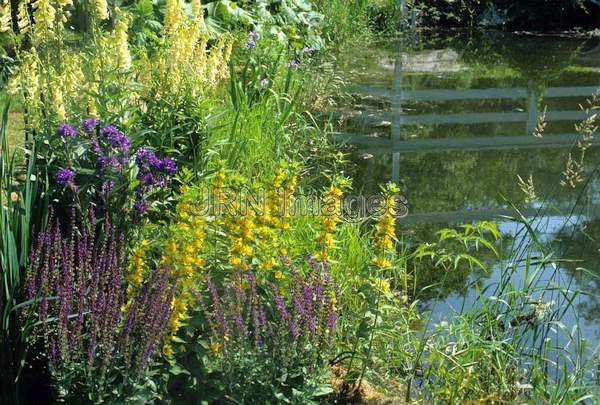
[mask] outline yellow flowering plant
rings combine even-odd
[[[170,325],[170,339],[165,346],[164,352],[169,355],[174,349],[171,343],[177,342],[177,333],[187,318],[187,310],[191,303],[190,289],[202,288],[208,277],[220,284],[232,278],[236,274],[252,271],[259,286],[270,284],[284,286],[291,282],[289,268],[280,260],[283,256],[295,259],[309,253],[326,251],[329,258],[333,249],[337,226],[341,223],[341,199],[343,191],[350,187],[342,177],[335,177],[331,186],[325,189],[319,212],[311,209],[297,216],[298,205],[306,204],[299,192],[298,185],[301,169],[300,164],[281,161],[272,174],[263,178],[251,179],[226,169],[224,161],[218,161],[210,176],[198,184],[182,187],[173,222],[164,236],[150,246],[139,245],[134,251],[128,279],[134,284],[145,276],[152,266],[165,266],[179,282],[173,303],[173,313]],[[325,260],[322,256],[316,260]],[[336,202],[330,201],[333,196]]]
[[[69,8],[73,3],[69,0],[20,1],[16,24],[20,33],[32,46],[27,48],[16,47],[18,67],[8,86],[11,93],[18,98],[26,111],[25,126],[27,133],[46,140],[59,123],[77,121],[89,117],[104,117],[126,130],[141,123],[148,133],[164,129],[149,123],[165,123],[171,136],[177,126],[172,120],[165,120],[165,106],[170,116],[184,116],[199,105],[189,106],[190,100],[210,98],[212,93],[228,76],[228,62],[234,40],[225,33],[210,42],[206,36],[200,0],[193,0],[191,17],[185,14],[181,1],[169,1],[164,26],[155,49],[134,48],[129,44],[131,16],[117,7],[109,12],[106,0],[92,0],[89,5],[86,31],[77,34],[77,47],[72,46]],[[1,5],[0,10],[0,32],[12,33],[12,19],[9,6]],[[161,148],[179,149],[176,141],[167,142],[147,135],[143,141],[151,144],[159,152],[166,152]]]

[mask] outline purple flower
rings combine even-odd
[[[307,54],[309,54],[315,51],[316,50],[312,47],[304,47],[300,52],[302,55]]]
[[[61,186],[65,186],[72,185],[73,179],[74,178],[76,174],[73,170],[66,168],[60,168],[55,177],[56,182]]]
[[[115,186],[115,182],[112,180],[108,180],[110,181],[107,181],[102,184],[102,188],[101,195],[105,197],[109,195],[111,189]]]
[[[158,159],[153,152],[145,148],[140,148],[137,152],[135,158],[136,165],[138,166],[138,172],[137,177],[140,181],[140,187],[139,185],[135,192],[139,195],[147,191],[157,187],[163,187],[167,185],[167,177],[175,174],[177,170],[176,162],[169,158]]]
[[[98,119],[94,118],[87,118],[83,120],[82,124],[82,128],[84,132],[89,133],[98,125],[99,121]]]
[[[260,40],[260,34],[253,31],[250,31],[248,35],[248,41],[247,41],[244,43],[247,47],[252,49],[257,47],[256,41]]]
[[[134,207],[137,212],[141,214],[143,214],[148,208],[149,207],[146,201],[142,199],[138,199],[134,204]]]
[[[161,164],[160,165],[163,172],[170,176],[172,176],[176,173],[177,169],[176,164],[172,159],[169,158],[165,158],[161,160]]]
[[[111,125],[107,125],[101,129],[100,134],[105,136],[110,146],[114,148],[120,149],[123,154],[129,153],[130,144],[129,139],[120,131],[115,127]]]
[[[263,78],[260,82],[260,86],[264,88],[268,86],[269,84],[269,79],[267,78]]]
[[[56,130],[56,134],[63,139],[75,137],[77,136],[77,131],[71,126],[65,123],[60,123],[62,124],[59,124]]]
[[[298,69],[299,65],[298,61],[295,59],[293,59],[285,66],[292,69]]]
[[[176,279],[170,279],[167,270],[155,270],[150,279],[131,295],[131,304],[124,314],[121,309],[127,292],[127,285],[122,279],[125,268],[124,257],[118,250],[125,238],[116,234],[116,228],[106,218],[102,227],[104,231],[100,239],[95,236],[95,218],[92,210],[90,214],[90,225],[85,225],[73,219],[70,233],[62,234],[59,221],[54,218],[50,206],[50,217],[47,229],[37,237],[38,244],[32,247],[31,255],[34,259],[28,266],[29,277],[38,279],[33,296],[40,295],[41,299],[37,310],[41,324],[39,328],[47,345],[44,352],[60,367],[74,363],[87,365],[86,369],[74,371],[87,376],[89,372],[114,361],[116,352],[126,354],[123,366],[130,373],[140,374],[165,337],[167,325],[171,315],[171,305]],[[70,317],[70,313],[77,313],[77,318]],[[47,297],[58,297],[54,301]],[[50,325],[50,319],[57,320]]]
[[[146,161],[148,160],[149,161],[156,158],[155,154],[151,151],[145,148],[140,148],[136,153],[135,158],[136,164],[141,165]]]

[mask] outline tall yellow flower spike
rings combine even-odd
[[[107,20],[109,17],[108,9],[107,0],[93,0],[91,1],[92,7],[92,9],[96,18],[100,20]]]
[[[55,28],[56,10],[50,0],[38,0],[31,4],[34,9],[33,16],[35,22],[34,27],[35,41],[38,43],[55,37]]]
[[[11,7],[9,1],[5,1],[4,4],[0,4],[0,33],[10,31],[12,28]]]
[[[170,33],[174,31],[178,26],[181,19],[181,15],[182,13],[180,0],[167,0],[165,14],[163,23],[164,27],[166,33]]]
[[[201,0],[192,0],[192,15],[195,23],[200,30],[204,25],[204,13],[202,9],[202,7]]]
[[[55,87],[53,93],[53,98],[56,116],[59,121],[65,121],[66,117],[66,112],[64,102],[63,94],[61,88],[64,86],[60,85]]]
[[[115,31],[115,39],[117,55],[117,64],[119,69],[126,70],[131,68],[131,56],[129,51],[127,29],[128,31],[128,23],[127,18],[120,14],[120,12],[117,8],[117,14],[119,18],[116,24]]]
[[[17,22],[20,33],[25,34],[29,31],[30,22],[28,8],[28,1],[20,1],[18,7]]]
[[[396,204],[395,194],[398,192],[397,186],[390,182],[383,190],[384,200],[383,198],[382,210],[375,226],[375,238],[374,245],[378,252],[378,256],[374,260],[375,265],[381,269],[391,267],[392,263],[388,259],[393,255],[393,251],[395,247],[394,236],[395,238]]]
[[[342,197],[345,190],[348,186],[347,182],[342,180],[334,180],[323,196],[322,200],[320,216],[320,231],[317,237],[320,247],[320,249],[315,256],[317,260],[329,260],[329,251],[333,246],[335,242],[334,235],[338,224],[341,220],[342,208]]]

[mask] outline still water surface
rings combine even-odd
[[[505,237],[507,249],[514,252],[531,242],[522,237],[520,225],[504,217],[515,215],[513,204],[530,219],[540,238],[557,257],[578,260],[561,264],[551,279],[563,287],[584,292],[577,300],[577,311],[569,311],[564,321],[571,324],[579,322],[585,335],[594,343],[600,339],[600,178],[600,147],[592,146],[587,152],[584,161],[586,181],[575,189],[560,186],[569,152],[579,156],[574,147],[577,137],[574,125],[589,115],[580,108],[600,87],[600,39],[525,35],[490,32],[473,35],[453,32],[425,34],[418,38],[387,42],[344,57],[345,77],[350,83],[351,101],[337,112],[342,127],[336,138],[352,146],[354,190],[376,194],[379,184],[391,181],[399,183],[409,204],[409,215],[399,221],[399,232],[408,241],[432,241],[437,230],[479,220],[495,220]],[[488,257],[489,271],[460,272],[447,278],[446,284],[430,290],[421,298],[438,320],[477,301],[471,282],[477,279],[484,285],[497,282],[506,263]],[[517,174],[526,179],[532,175],[536,198],[529,202],[517,182]],[[547,124],[542,138],[532,135],[542,114]],[[440,274],[420,274],[422,285],[439,281]],[[518,273],[511,282],[516,286],[524,281]]]

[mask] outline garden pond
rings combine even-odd
[[[476,282],[483,286],[497,283],[508,262],[522,257],[531,240],[521,225],[507,218],[516,215],[515,207],[528,219],[542,241],[555,256],[570,260],[563,262],[543,280],[570,290],[580,290],[575,311],[568,311],[562,322],[572,325],[578,319],[584,335],[594,343],[600,338],[600,191],[598,136],[584,155],[585,180],[575,188],[561,185],[569,153],[578,157],[576,124],[591,114],[583,110],[600,85],[600,38],[492,32],[470,34],[463,32],[424,32],[416,37],[392,40],[342,56],[343,74],[348,84],[349,100],[334,115],[341,125],[335,137],[349,148],[353,163],[354,191],[369,194],[377,193],[380,184],[390,181],[398,183],[408,202],[408,215],[398,221],[399,234],[411,241],[431,241],[439,229],[481,220],[495,220],[504,236],[504,260],[483,256],[488,270],[458,270],[442,279],[439,273],[417,275],[421,287],[435,284],[420,297],[427,308],[432,310],[436,320],[449,319],[448,315],[477,301]],[[518,174],[527,183],[530,176],[536,193],[528,197],[519,183]],[[516,287],[524,281],[518,271],[512,282]]]

